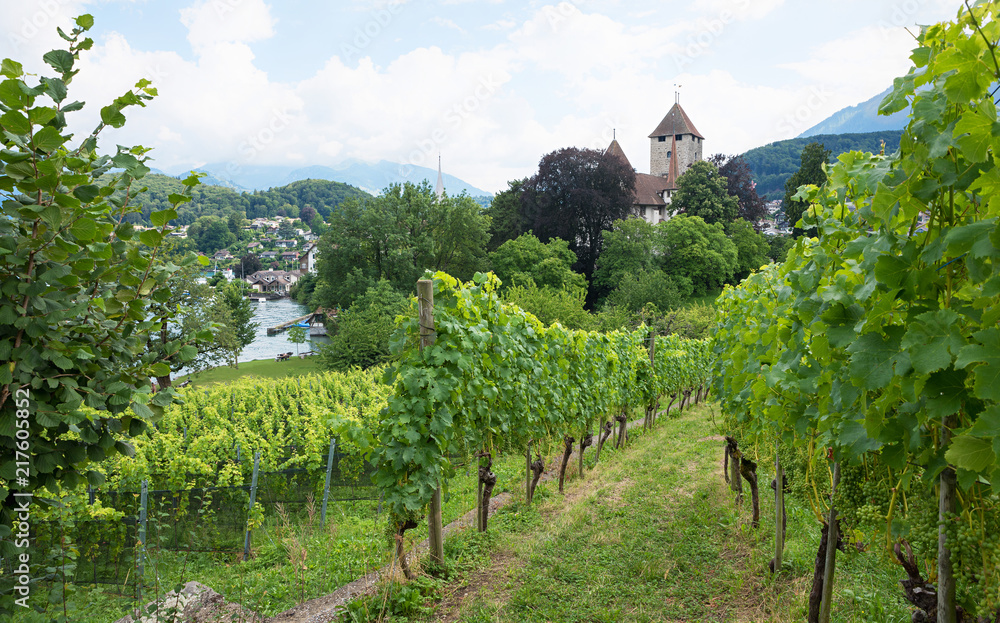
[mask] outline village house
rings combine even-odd
[[[285,295],[298,279],[299,275],[293,271],[257,271],[245,279],[253,291]]]
[[[308,244],[299,257],[299,272],[303,274],[312,273],[316,272],[316,244]]]

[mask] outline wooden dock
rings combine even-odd
[[[297,324],[303,321],[311,321],[314,314],[310,313],[300,317],[266,329],[267,335],[270,336],[278,334],[286,330],[290,326]]]

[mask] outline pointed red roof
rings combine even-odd
[[[679,103],[675,103],[667,114],[649,137],[650,138],[671,135],[691,134],[700,138],[705,139],[698,131]]]
[[[605,152],[606,155],[612,155],[621,159],[629,168],[633,168],[626,156],[622,148],[616,139],[613,139],[612,143],[608,147]]]

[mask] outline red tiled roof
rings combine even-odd
[[[677,185],[669,186],[669,178],[641,173],[636,173],[635,186],[635,193],[634,204],[642,206],[662,206],[666,205],[662,196],[663,191],[675,189]]]
[[[686,113],[681,107],[679,103],[675,103],[654,131],[648,137],[653,138],[663,136],[685,134],[692,134],[700,138],[704,138],[695,127]]]

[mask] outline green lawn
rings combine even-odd
[[[229,382],[241,378],[251,376],[266,378],[281,378],[298,376],[324,371],[321,367],[317,356],[310,356],[303,359],[294,356],[286,361],[277,362],[272,359],[240,363],[238,369],[228,366],[222,366],[180,377],[174,380],[175,385],[186,380],[190,380],[193,387],[205,387],[212,384]]]
[[[712,290],[701,296],[692,296],[682,307],[689,307],[701,304],[705,304],[709,305],[714,304],[715,301],[721,293],[723,289],[719,288],[719,289]]]

